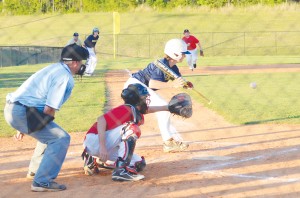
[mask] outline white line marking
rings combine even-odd
[[[128,74],[131,78],[132,76],[132,75],[130,71],[131,70],[126,69],[125,70]]]
[[[221,161],[225,161],[233,159],[235,157],[225,156],[198,156],[196,157],[192,157],[193,160],[208,160]]]
[[[250,161],[257,160],[265,158],[274,156],[283,155],[283,154],[292,152],[299,151],[299,149],[297,148],[292,148],[294,149],[289,149],[281,151],[274,153],[260,155],[253,157],[251,157],[235,161],[231,162],[224,163],[220,164],[216,164],[200,168],[199,171],[199,172],[204,171],[208,171],[210,170],[219,168],[224,167],[231,165],[237,164]]]
[[[258,176],[246,174],[239,174],[229,173],[221,171],[203,171],[202,173],[210,174],[215,175],[225,176],[229,176],[243,178],[257,179],[262,180],[269,180],[277,182],[282,182],[287,183],[296,182],[300,181],[300,178],[288,178],[272,177]]]

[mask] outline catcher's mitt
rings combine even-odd
[[[190,118],[192,115],[192,103],[191,99],[189,95],[185,93],[180,93],[178,94],[173,96],[168,105],[168,108],[171,113],[181,116],[185,118]]]
[[[203,50],[200,50],[200,56],[204,56],[204,54]]]

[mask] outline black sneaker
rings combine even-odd
[[[135,174],[130,172],[124,168],[118,168],[114,169],[114,170],[112,174],[112,180],[115,181],[138,181],[144,179],[144,176],[139,174]]]
[[[55,182],[51,182],[47,185],[41,185],[35,182],[33,182],[31,186],[31,191],[38,192],[52,192],[66,190],[66,186],[65,185],[59,184]]]
[[[196,68],[198,66],[195,64],[193,64],[193,67]]]

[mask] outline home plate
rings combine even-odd
[[[224,161],[229,160],[234,158],[235,157],[223,156],[197,156],[199,157],[194,157],[191,159],[196,160],[209,160],[220,161]]]

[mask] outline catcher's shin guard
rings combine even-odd
[[[122,158],[125,162],[127,167],[130,163],[132,158],[136,143],[136,139],[134,137],[130,136],[129,138],[128,136],[128,139],[124,141],[126,149],[123,157]]]

